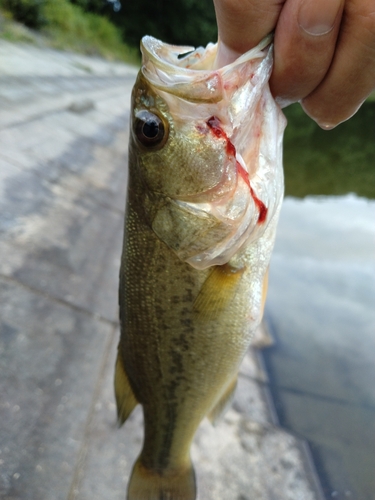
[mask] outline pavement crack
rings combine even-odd
[[[87,417],[83,433],[83,437],[81,447],[78,453],[78,456],[69,492],[66,500],[74,500],[78,497],[80,488],[84,475],[88,452],[90,436],[92,432],[93,422],[95,414],[95,409],[101,393],[107,367],[109,362],[112,346],[116,339],[117,329],[118,328],[114,327],[108,339],[103,356],[93,393],[91,404],[89,408]]]
[[[99,314],[95,313],[88,309],[77,305],[73,303],[58,297],[49,294],[39,289],[26,284],[12,276],[8,276],[0,273],[0,279],[17,285],[28,291],[39,295],[55,303],[62,305],[80,313],[84,314],[96,320],[110,325],[117,328],[119,324],[119,321],[111,320]]]

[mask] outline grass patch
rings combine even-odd
[[[303,197],[311,194],[340,195],[352,192],[368,198],[375,198],[375,99],[368,99],[354,117],[330,131],[324,131],[309,118],[297,103],[283,110],[289,122],[285,133],[284,148],[285,193],[290,196]]]
[[[42,36],[46,45],[59,49],[76,51],[88,55],[100,56],[110,60],[119,60],[135,64],[139,64],[139,55],[137,50],[129,47],[123,43],[120,32],[107,18],[96,14],[86,12],[79,6],[71,3],[67,0],[39,0],[33,2],[29,0],[0,0],[3,14],[3,20],[1,28],[1,37],[11,41],[21,41],[30,42],[35,41],[35,37]],[[10,17],[18,17],[22,14],[20,21],[28,22],[30,27],[36,23],[39,29],[38,33],[10,20]],[[34,11],[20,10],[18,4],[28,6],[32,4]],[[35,12],[35,5],[39,7]]]
[[[21,24],[13,22],[11,19],[2,16],[0,28],[0,36],[1,38],[10,42],[35,43],[36,39],[35,35],[30,30],[26,28]],[[1,11],[0,16],[1,18]]]

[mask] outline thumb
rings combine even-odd
[[[285,0],[214,0],[215,9],[218,28],[219,40],[218,51],[215,64],[216,67],[221,67],[234,61],[238,56],[254,47],[268,34],[275,28],[281,10]]]

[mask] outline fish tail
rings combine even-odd
[[[133,468],[132,474],[130,478],[128,489],[127,500],[196,500],[196,485],[194,469],[191,462],[185,467],[166,472],[160,472],[144,467],[138,458]]]

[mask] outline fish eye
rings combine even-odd
[[[136,138],[143,146],[154,149],[160,149],[165,143],[168,137],[168,128],[160,117],[156,114],[146,110],[141,110],[136,113],[135,117],[134,130]]]

